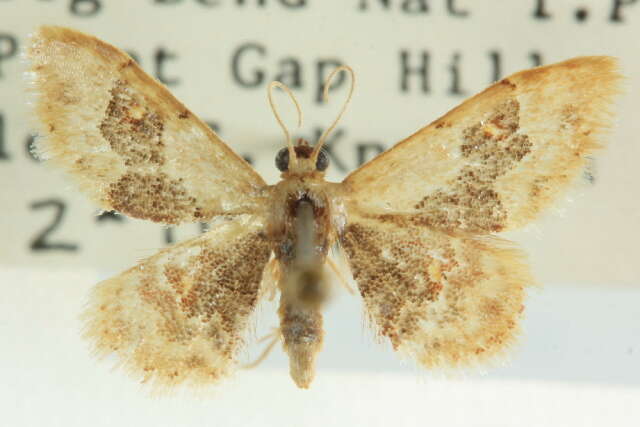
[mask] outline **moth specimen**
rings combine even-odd
[[[495,233],[516,229],[533,220],[562,193],[585,165],[585,158],[600,146],[598,139],[611,120],[610,108],[619,79],[614,58],[586,56],[521,72],[501,80],[351,173],[340,184],[323,180],[328,161],[319,143],[291,142],[276,155],[282,180],[270,186],[208,127],[122,51],[91,36],[65,28],[43,27],[33,35],[27,53],[42,138],[37,146],[42,156],[70,173],[83,191],[102,208],[164,224],[212,222],[211,232],[162,250],[120,275],[96,285],[85,313],[86,334],[100,354],[115,353],[130,372],[157,385],[214,383],[234,371],[251,315],[268,286],[274,280],[280,293],[278,337],[290,359],[290,373],[297,386],[307,389],[314,378],[316,357],[323,344],[322,311],[329,280],[326,265],[329,248],[337,246],[345,253],[371,325],[400,353],[429,368],[467,366],[490,359],[507,349],[517,335],[525,288],[534,282],[518,248]]]

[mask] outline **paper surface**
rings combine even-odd
[[[640,273],[635,247],[640,225],[640,203],[635,186],[640,179],[640,169],[633,164],[640,152],[636,139],[636,97],[640,84],[640,63],[637,59],[637,30],[633,20],[640,19],[640,8],[628,2],[588,2],[578,7],[567,2],[519,1],[319,1],[288,0],[276,1],[55,1],[1,1],[2,25],[0,29],[0,179],[3,184],[0,261],[3,265],[89,267],[120,270],[168,243],[199,233],[198,225],[171,231],[159,226],[120,217],[96,218],[97,211],[61,172],[35,162],[27,152],[30,129],[18,55],[28,33],[41,24],[65,25],[89,32],[133,54],[146,70],[163,81],[187,106],[216,128],[233,149],[250,160],[270,184],[279,179],[273,161],[284,140],[266,102],[266,84],[277,78],[293,87],[306,113],[306,125],[299,134],[312,140],[334,119],[346,90],[336,91],[328,105],[318,102],[321,83],[338,61],[352,66],[357,72],[356,94],[347,113],[330,140],[332,156],[328,179],[339,180],[360,163],[426,125],[497,78],[540,63],[550,63],[580,55],[603,54],[620,57],[627,95],[619,98],[617,121],[606,151],[599,152],[575,189],[539,222],[512,236],[529,252],[537,276],[542,282],[637,283]],[[293,125],[295,117],[287,99],[278,97],[285,120]]]

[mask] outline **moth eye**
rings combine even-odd
[[[322,171],[326,170],[329,164],[329,159],[325,152],[322,150],[319,151],[316,163],[316,168],[318,171]]]
[[[283,172],[288,170],[289,158],[289,151],[287,147],[280,149],[276,156],[275,161],[276,166],[279,170]]]

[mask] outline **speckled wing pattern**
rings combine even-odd
[[[343,182],[353,196],[354,207],[369,214],[406,214],[416,223],[448,231],[456,230],[480,234],[510,230],[526,224],[566,190],[572,179],[583,169],[587,156],[600,146],[598,138],[611,122],[610,107],[620,79],[615,60],[608,57],[580,57],[556,64],[519,72],[501,80],[350,174]]]
[[[468,366],[501,353],[517,334],[525,287],[534,283],[522,255],[512,244],[496,237],[493,233],[517,228],[532,220],[566,189],[585,164],[586,156],[600,146],[597,138],[610,122],[610,107],[619,80],[614,59],[606,57],[583,57],[518,73],[498,82],[355,171],[343,181],[348,218],[341,240],[370,319],[381,335],[388,338],[396,350],[411,356],[426,367]]]
[[[414,227],[398,222],[352,217],[345,229],[342,246],[351,265],[352,273],[362,295],[369,320],[379,334],[389,339],[394,349],[413,358],[425,367],[461,367],[490,358],[500,353],[514,340],[518,332],[517,320],[523,308],[524,289],[532,280],[522,254],[508,242],[489,236],[481,237],[466,235],[453,236],[425,227]]]
[[[213,131],[170,94],[166,88],[149,76],[124,52],[91,36],[65,28],[43,26],[33,35],[27,53],[32,92],[36,95],[35,112],[39,120],[41,137],[36,148],[42,157],[60,166],[71,174],[82,190],[104,209],[117,211],[133,217],[169,224],[209,220],[218,214],[254,212],[258,206],[257,195],[265,184],[261,177],[242,159],[223,143]]]
[[[120,275],[100,283],[94,289],[84,316],[86,328],[85,334],[99,355],[118,354],[120,364],[134,376],[160,386],[170,386],[184,383],[194,385],[217,382],[232,371],[248,325],[249,317],[258,302],[262,273],[272,251],[263,230],[264,224],[253,216],[238,216],[233,219],[218,220],[211,232],[163,250]]]

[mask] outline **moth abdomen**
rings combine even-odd
[[[279,313],[281,321],[280,329],[283,337],[283,346],[289,357],[290,363],[290,374],[295,383],[302,388],[308,388],[315,376],[315,363],[318,352],[321,350],[323,341],[322,316],[319,308],[300,303],[294,299],[290,299],[288,294],[283,293],[281,299]]]
[[[290,374],[295,383],[302,388],[308,388],[315,375],[315,360],[322,346],[323,337],[321,309],[329,296],[329,286],[324,269],[328,247],[331,239],[328,202],[322,193],[318,194],[302,182],[298,182],[286,191],[284,198],[282,222],[275,228],[282,230],[276,250],[276,255],[280,263],[282,274],[278,284],[281,292],[279,315],[284,348],[290,358]]]
[[[290,301],[304,306],[320,308],[329,298],[330,290],[329,285],[324,270],[324,266],[318,262],[318,264],[302,268],[295,268],[291,269],[286,273],[281,286],[282,292],[287,294]]]

